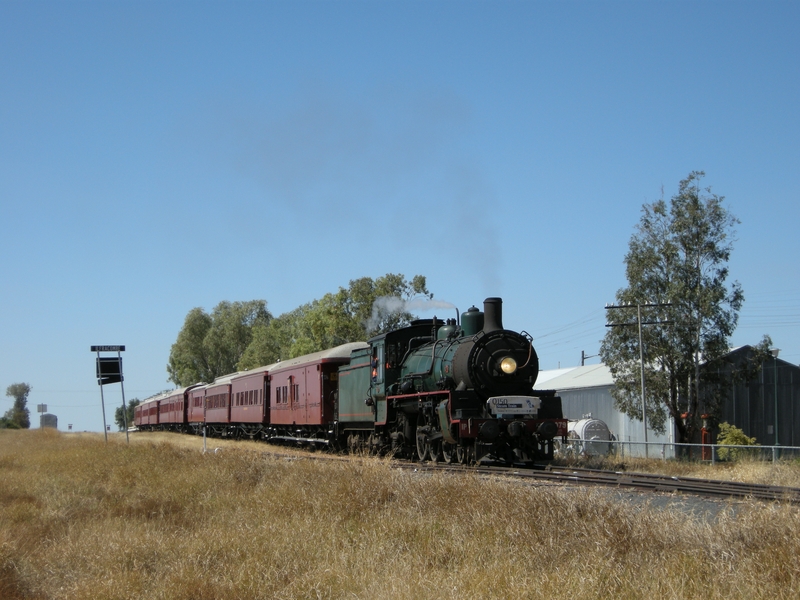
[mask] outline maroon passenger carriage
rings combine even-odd
[[[144,400],[134,408],[134,424],[138,429],[147,430],[161,430],[183,432],[188,431],[187,426],[188,393],[203,384],[194,385],[166,392],[162,392]]]
[[[317,443],[327,445],[332,441],[333,425],[338,418],[336,399],[339,367],[349,363],[352,351],[369,347],[365,342],[353,342],[330,349],[261,367],[220,377],[210,384],[199,384],[158,396],[164,429],[176,429],[183,422],[183,430],[199,434],[205,433],[214,437],[240,437],[261,438],[279,442]]]
[[[231,380],[240,373],[235,373],[216,378],[214,382],[205,386],[205,425],[207,434],[216,437],[223,437],[227,436],[231,425],[230,417],[231,413]]]
[[[187,429],[190,432],[198,435],[202,435],[205,422],[205,401],[206,385],[201,383],[190,389],[187,395],[187,409],[186,413]]]
[[[134,425],[141,430],[156,430],[160,428],[159,417],[160,402],[167,397],[166,393],[161,392],[144,400],[134,408]]]
[[[270,370],[275,365],[269,365],[238,373],[231,380],[231,394],[230,427],[228,434],[237,437],[248,437],[252,439],[258,437],[264,437],[269,424]]]
[[[328,445],[335,435],[334,425],[338,418],[338,367],[349,364],[352,351],[369,347],[366,342],[352,342],[330,349],[291,359],[271,365],[269,373],[270,381],[269,425],[267,438],[273,441]]]
[[[179,432],[184,432],[188,431],[188,426],[187,413],[189,405],[189,395],[191,391],[203,384],[194,384],[196,385],[181,388],[165,393],[159,403],[159,423],[160,429]]]

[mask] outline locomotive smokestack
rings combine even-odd
[[[484,324],[483,331],[486,333],[497,330],[503,330],[502,317],[502,298],[487,298],[484,302]]]

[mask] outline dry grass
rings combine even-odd
[[[782,505],[744,504],[711,520],[699,520],[674,511],[616,503],[609,494],[588,490],[579,494],[556,487],[535,488],[476,476],[426,475],[395,470],[382,460],[320,462],[273,457],[246,445],[226,446],[220,453],[201,454],[197,438],[187,438],[188,447],[138,436],[129,447],[117,435],[107,446],[101,437],[22,431],[0,431],[0,598],[167,598],[171,599],[264,598],[570,598],[797,598],[800,588],[800,510]]]

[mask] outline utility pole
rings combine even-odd
[[[585,366],[585,360],[591,358],[597,357],[599,355],[586,355],[584,351],[582,349],[581,354],[581,366]]]
[[[645,398],[646,396],[643,346],[642,331],[642,325],[659,325],[672,323],[669,321],[652,321],[642,322],[641,308],[672,306],[672,303],[647,303],[645,304],[637,303],[637,321],[634,323],[614,323],[606,324],[607,327],[630,326],[636,325],[638,329],[641,382],[641,402],[643,429],[646,458],[649,455],[647,443],[648,442],[647,431],[646,406]],[[631,308],[634,305],[606,305],[605,310]]]

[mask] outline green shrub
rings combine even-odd
[[[717,439],[717,444],[722,445],[749,446],[758,446],[755,437],[747,437],[742,430],[734,426],[727,423],[721,423],[720,430]],[[718,455],[721,460],[736,460],[745,454],[744,452],[733,448],[719,448]]]

